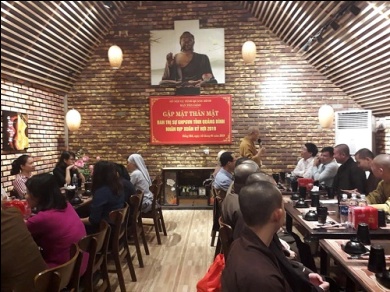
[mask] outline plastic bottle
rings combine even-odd
[[[77,188],[78,184],[78,180],[76,172],[75,175],[74,173],[71,181],[71,184]]]
[[[351,194],[351,198],[349,200],[348,218],[348,223],[351,224],[352,224],[352,211],[354,207],[357,207],[359,202],[358,201],[356,194]]]
[[[347,223],[348,225],[348,217],[349,203],[347,194],[342,194],[342,199],[340,200],[339,207],[340,223]]]
[[[367,203],[366,197],[363,193],[362,195],[361,193],[360,198],[358,201],[358,206],[360,207],[364,207],[368,206],[368,201]]]

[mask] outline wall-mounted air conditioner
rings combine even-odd
[[[366,148],[373,151],[374,146],[374,142],[373,131],[375,130],[374,121],[371,110],[351,110],[349,111],[341,111],[335,112],[335,144],[347,144],[350,149],[350,154],[353,155],[361,148]]]

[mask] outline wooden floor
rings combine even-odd
[[[158,245],[155,236],[154,230],[147,227],[147,238],[149,246],[150,255],[145,255],[143,248],[142,250],[144,262],[144,268],[140,268],[135,254],[135,250],[134,246],[130,246],[133,257],[133,262],[137,277],[137,282],[132,282],[130,276],[128,268],[124,268],[124,274],[126,282],[126,291],[165,292],[165,291],[178,292],[196,291],[196,283],[204,276],[213,260],[215,248],[210,246],[211,238],[210,236],[212,224],[212,210],[163,210],[164,217],[168,235],[166,236],[161,235],[162,245]],[[120,291],[118,284],[116,273],[110,273],[110,278],[112,291]]]

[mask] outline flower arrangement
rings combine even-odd
[[[76,152],[76,156],[75,167],[76,165],[79,169],[79,172],[83,174],[87,182],[92,176],[93,172],[93,164],[90,164],[90,159],[88,155],[87,156],[88,151],[82,148]],[[96,157],[96,160],[100,160],[100,157]]]

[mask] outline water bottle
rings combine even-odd
[[[349,206],[348,195],[346,194],[342,194],[342,199],[340,200],[339,207],[340,223],[347,223],[348,225],[348,214]]]
[[[71,184],[77,188],[78,186],[78,178],[76,173],[74,173],[71,181]]]
[[[360,198],[358,201],[358,206],[360,207],[364,207],[368,206],[368,201],[367,203],[366,197],[363,193],[362,195],[361,193]]]
[[[351,194],[351,198],[349,200],[348,218],[348,224],[352,224],[352,212],[353,208],[358,206],[358,200],[356,194]]]

